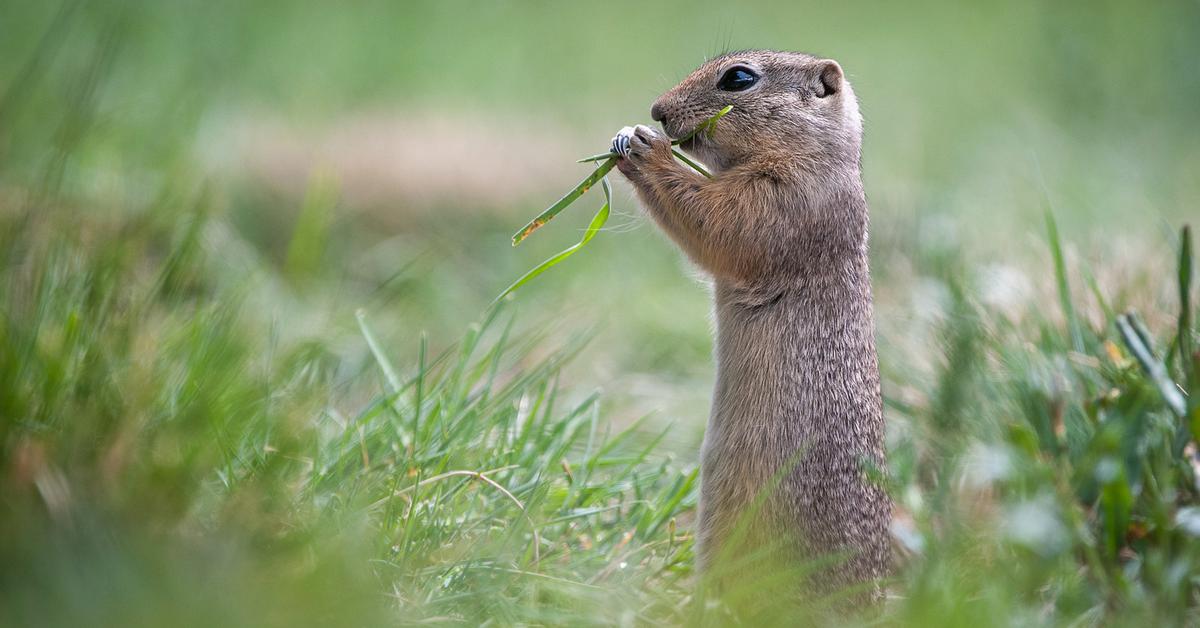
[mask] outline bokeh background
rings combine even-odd
[[[577,240],[601,198],[594,192],[515,250],[510,234],[589,171],[573,160],[602,150],[618,127],[648,121],[651,101],[710,56],[746,47],[802,50],[838,59],[856,88],[865,118],[864,173],[872,214],[872,261],[881,356],[890,413],[924,404],[920,381],[945,365],[936,334],[962,278],[981,305],[1009,320],[1060,322],[1044,215],[1053,212],[1076,281],[1080,315],[1102,328],[1105,306],[1089,296],[1096,285],[1118,306],[1138,305],[1151,323],[1170,321],[1176,227],[1200,216],[1200,9],[1195,1],[827,2],[377,2],[71,2],[0,1],[0,207],[10,225],[42,225],[7,242],[10,265],[68,223],[81,250],[102,252],[128,238],[144,238],[150,259],[190,236],[205,262],[171,280],[196,293],[230,285],[247,306],[237,315],[278,347],[303,346],[325,357],[341,401],[368,399],[374,392],[356,385],[374,365],[354,313],[362,309],[387,351],[405,364],[415,362],[424,333],[430,356],[454,345],[504,287],[537,262]],[[520,290],[511,306],[521,327],[539,329],[551,348],[584,333],[593,337],[560,376],[569,397],[604,391],[603,420],[622,427],[645,415],[650,426],[672,426],[659,446],[685,465],[696,460],[712,377],[709,300],[705,282],[641,214],[628,187],[615,176],[615,216],[587,249]]]

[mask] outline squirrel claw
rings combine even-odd
[[[659,134],[653,129],[644,125],[638,125],[634,127],[627,126],[622,128],[612,140],[612,151],[624,158],[644,156],[651,149],[652,143],[660,138]]]
[[[631,146],[631,139],[634,133],[633,127],[626,126],[621,129],[614,137],[612,141],[612,152],[616,153],[624,157],[629,157],[632,151]]]

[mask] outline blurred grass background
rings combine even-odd
[[[747,46],[805,50],[839,59],[855,85],[866,119],[864,169],[872,211],[872,271],[897,487],[921,530],[953,528],[929,500],[965,467],[953,461],[988,457],[1012,417],[1041,411],[1043,398],[1071,407],[1104,392],[1072,370],[1081,364],[1120,386],[1141,386],[1108,372],[1114,313],[1134,307],[1161,338],[1177,329],[1177,227],[1200,207],[1200,6],[1194,2],[796,3],[353,2],[340,4],[207,2],[28,2],[0,1],[0,215],[4,226],[3,395],[6,524],[31,541],[7,548],[10,565],[39,566],[31,588],[17,588],[19,567],[4,574],[19,624],[84,618],[98,574],[72,568],[75,558],[130,570],[128,605],[112,602],[113,618],[157,617],[146,599],[197,600],[185,573],[230,580],[196,589],[245,599],[218,609],[201,604],[178,611],[199,623],[260,623],[299,591],[318,591],[295,617],[377,620],[376,609],[400,606],[406,619],[498,617],[516,622],[527,600],[576,594],[540,590],[458,607],[451,600],[517,586],[471,581],[472,550],[448,553],[440,535],[422,533],[427,552],[400,551],[372,535],[360,548],[348,522],[373,529],[392,512],[374,507],[391,489],[459,467],[482,470],[524,462],[503,476],[544,520],[579,515],[555,525],[578,557],[554,577],[586,582],[632,547],[647,547],[663,569],[637,578],[687,578],[689,557],[654,550],[678,508],[683,539],[691,497],[672,500],[693,468],[711,384],[708,296],[703,283],[644,219],[621,181],[610,226],[586,250],[526,287],[483,335],[481,366],[462,352],[490,300],[524,270],[577,239],[599,197],[589,198],[515,250],[510,233],[588,171],[572,159],[594,153],[623,125],[647,121],[649,103],[710,55]],[[595,420],[618,431],[647,416],[602,465],[589,431],[524,450],[490,440],[509,415],[478,395],[506,381],[527,382],[503,394],[520,428],[532,399],[559,385],[570,408],[603,391]],[[977,613],[931,593],[984,552],[949,534],[944,561],[929,559],[898,619]],[[378,357],[387,354],[403,380],[421,375],[421,351],[477,376],[469,388],[450,365],[430,381],[459,412],[411,396],[375,433],[355,422],[396,395]],[[1018,562],[1025,579],[969,596],[1015,615],[1049,603],[1030,599],[1088,540],[1071,538],[1043,561]],[[1074,304],[1088,341],[1076,344],[1059,298],[1043,218],[1049,209],[1058,220]],[[675,603],[619,593],[622,604],[596,604],[597,617],[684,620]],[[425,532],[474,515],[493,523],[505,499],[468,504],[461,486],[442,512],[430,505]],[[606,470],[582,496],[548,497],[565,478],[556,455]],[[404,412],[473,429],[474,439],[421,442]],[[1097,603],[1071,581],[1047,595],[1075,613],[1036,615],[1048,623],[1088,616]],[[317,482],[315,459],[362,456],[363,473]],[[624,501],[644,504],[609,521],[577,514]],[[490,556],[519,551],[488,533],[469,546]],[[539,339],[505,350],[507,316],[516,335]],[[1185,566],[1178,608],[1187,607],[1194,575]],[[581,334],[593,337],[572,361],[559,359]],[[371,602],[359,604],[328,592],[344,585]],[[406,576],[362,568],[368,555]],[[289,573],[276,590],[262,583],[268,573]],[[73,603],[45,605],[45,589]],[[55,513],[58,503],[76,503],[69,518]],[[640,521],[625,540],[624,515]],[[1131,416],[1164,411],[1148,402]],[[527,572],[533,557],[509,557]],[[165,590],[142,596],[147,581]]]

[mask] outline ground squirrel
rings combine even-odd
[[[810,571],[809,583],[822,590],[878,580],[889,571],[891,501],[879,482],[884,463],[881,393],[873,330],[867,251],[868,212],[860,175],[861,119],[856,98],[838,62],[792,52],[743,51],[711,59],[655,102],[650,113],[670,137],[679,138],[727,105],[733,106],[709,134],[700,133],[680,146],[712,168],[711,180],[674,160],[669,138],[644,125],[623,128],[613,140],[620,171],[631,181],[650,216],[714,282],[717,378],[702,454],[698,539],[700,568],[711,574],[770,545],[770,555],[798,565],[832,553],[842,560]],[[765,565],[751,559],[737,579]]]

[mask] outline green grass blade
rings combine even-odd
[[[705,168],[703,166],[687,157],[684,153],[676,149],[671,149],[674,156],[684,163],[692,168],[707,178],[712,179],[713,175]]]
[[[513,246],[517,245],[528,236],[551,220],[564,209],[590,189],[598,181],[605,177],[617,163],[617,158],[611,158],[596,169],[569,192],[531,221],[512,237]],[[607,219],[607,210],[602,210],[605,214]]]
[[[1047,210],[1045,216],[1048,238],[1054,262],[1057,287],[1063,312],[1067,322],[1072,350],[1084,354],[1085,350],[1079,320],[1072,304],[1064,257],[1061,242],[1055,220],[1051,211]]]
[[[704,132],[710,136],[715,129],[717,123],[723,116],[727,114],[733,109],[733,105],[727,105],[717,113],[700,124],[688,134],[681,138],[672,142],[672,146],[677,146],[691,139],[701,132]]]
[[[365,310],[359,309],[356,313],[356,317],[361,331],[371,351],[389,384],[390,392],[394,393],[400,390],[402,387],[400,379],[390,361],[384,353],[376,338],[367,325],[365,318]]]
[[[1191,290],[1193,259],[1191,232],[1189,225],[1182,229],[1179,260],[1178,279],[1180,306],[1177,330],[1177,344],[1180,361],[1181,369],[1185,381],[1190,381],[1192,374],[1192,356],[1191,335],[1192,331]]]
[[[699,478],[699,467],[695,467],[691,472],[680,477],[677,485],[673,487],[665,503],[656,510],[657,518],[647,532],[647,536],[652,536],[678,512],[680,505],[684,499],[692,495]]]
[[[598,181],[604,178],[615,166],[619,158],[618,154],[611,152],[586,157],[577,161],[581,163],[604,161],[593,172],[552,205],[528,223],[512,237],[512,245],[516,246],[535,231],[543,226],[590,189]],[[732,104],[721,109],[718,113],[704,121],[684,137],[672,142],[671,146],[677,146],[701,132],[711,134],[718,120],[732,110]],[[501,297],[515,289],[521,283],[533,277],[573,253],[577,248],[571,247],[532,271],[503,293]],[[685,156],[681,152],[673,150],[673,154],[686,164],[708,178],[713,177],[706,169]]]
[[[1105,296],[1094,275],[1088,268],[1084,268],[1083,270],[1087,284],[1097,303],[1105,314],[1105,321],[1114,321],[1117,315],[1115,311]]]
[[[704,167],[691,159],[679,150],[672,148],[673,155],[685,164],[692,168],[709,179],[713,178],[713,175]],[[577,161],[577,163],[584,163],[619,157],[620,156],[612,152],[608,153],[586,157]],[[678,145],[673,143],[672,146]]]
[[[418,369],[415,378],[413,409],[411,428],[411,439],[410,444],[415,453],[417,445],[417,439],[420,431],[425,383],[427,371],[427,361],[428,338],[426,332],[420,334],[418,357]]]
[[[589,224],[582,239],[577,243],[542,262],[526,273],[507,288],[493,301],[493,305],[520,287],[536,277],[574,254],[584,246],[596,235],[606,222],[610,214],[611,198],[611,189],[605,177],[601,182],[607,199]]]

